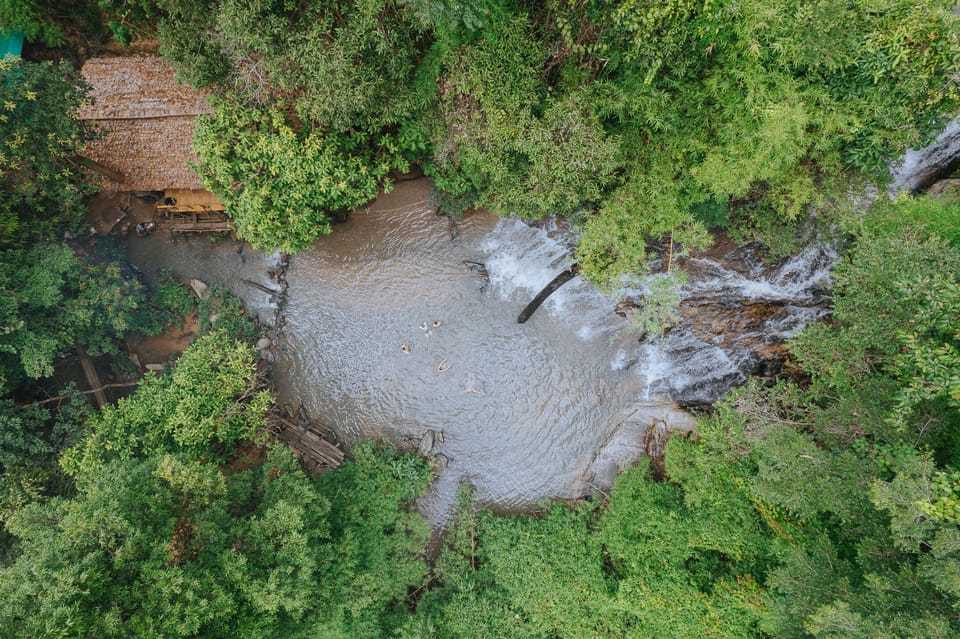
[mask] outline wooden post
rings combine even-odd
[[[86,377],[88,384],[92,390],[99,409],[104,407],[103,406],[109,402],[103,390],[104,386],[100,380],[92,361],[92,360],[81,346],[77,346],[77,350],[79,357],[81,366]]]

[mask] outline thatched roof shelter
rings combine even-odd
[[[136,57],[91,58],[82,66],[81,73],[92,88],[90,96],[94,102],[80,110],[80,117],[95,123],[104,137],[86,144],[84,155],[93,161],[123,174],[123,183],[98,175],[103,190],[134,191],[161,191],[167,189],[203,189],[200,179],[188,164],[198,161],[192,149],[195,116],[211,112],[204,94],[176,83],[174,69],[160,57]]]

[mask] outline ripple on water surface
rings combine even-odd
[[[656,422],[689,429],[693,421],[663,395],[706,403],[744,378],[739,367],[750,358],[732,348],[725,337],[682,324],[659,342],[641,344],[624,320],[612,313],[614,303],[577,277],[560,289],[522,326],[516,316],[537,292],[569,264],[570,247],[556,229],[534,227],[479,211],[455,223],[429,207],[426,180],[399,183],[393,192],[357,212],[311,249],[291,258],[284,315],[286,344],[273,374],[280,401],[302,400],[311,419],[333,429],[347,444],[362,437],[417,441],[429,430],[444,434],[433,449],[450,461],[420,505],[434,523],[442,523],[455,503],[458,483],[470,482],[478,499],[503,510],[525,509],[545,498],[573,498],[610,485],[618,465],[642,455],[644,434]],[[710,309],[735,307],[745,300],[773,300],[776,312],[749,325],[759,339],[787,337],[823,313],[814,290],[829,285],[829,270],[836,252],[816,247],[775,267],[767,267],[749,253],[718,261],[704,256],[687,260],[691,281],[684,295]],[[212,243],[203,237],[172,240],[155,236],[130,239],[131,260],[153,274],[161,268],[227,286],[269,323],[278,300],[261,289],[278,286],[268,274],[278,268],[279,256],[260,253],[228,240]],[[483,263],[489,276],[484,278],[464,262]]]
[[[619,331],[625,323],[610,312],[613,303],[582,282],[572,283],[523,326],[515,317],[532,296],[563,268],[567,249],[539,229],[478,212],[455,224],[425,206],[425,184],[405,184],[356,214],[334,234],[320,240],[310,252],[293,257],[288,274],[289,290],[285,315],[290,354],[281,366],[287,395],[302,398],[311,416],[335,429],[345,439],[386,435],[399,439],[419,439],[427,429],[445,434],[436,449],[451,460],[445,478],[435,488],[440,509],[447,507],[458,481],[470,481],[481,500],[507,509],[526,507],[546,497],[575,497],[583,493],[582,476],[598,445],[630,399],[617,394],[636,373],[611,365],[624,340]],[[464,260],[483,262],[489,273],[489,283],[463,265]]]

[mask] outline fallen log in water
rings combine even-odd
[[[559,288],[578,274],[580,266],[576,263],[566,269],[549,282],[523,310],[518,317],[518,323],[525,323],[547,298]]]
[[[273,295],[278,295],[282,293],[282,290],[274,290],[268,287],[261,284],[245,278],[241,278],[241,282],[258,289],[268,294]]]

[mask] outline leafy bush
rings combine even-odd
[[[0,0],[0,31],[5,32],[22,31],[26,40],[40,42],[49,47],[55,47],[64,45],[66,40],[62,31],[46,14],[48,9],[42,6],[37,0]]]
[[[225,333],[234,339],[249,344],[256,340],[258,333],[255,318],[250,316],[242,301],[228,290],[217,285],[210,285],[209,296],[205,299],[201,299],[197,304],[200,334],[205,334],[215,331]]]
[[[36,244],[30,251],[0,251],[0,286],[6,293],[0,297],[0,364],[0,381],[5,377],[11,385],[23,377],[36,379],[52,375],[54,361],[79,345],[87,348],[91,355],[117,352],[116,341],[128,333],[156,327],[156,319],[148,310],[144,288],[133,278],[123,273],[120,264],[113,262],[98,263],[87,257],[81,257],[67,244]]]
[[[78,110],[85,97],[85,82],[66,64],[36,63],[10,57],[0,60],[0,138],[5,142],[0,156],[0,248],[27,246],[33,239],[59,237],[65,228],[75,230],[84,213],[82,197],[92,189],[74,159],[93,132],[79,120]]]
[[[306,248],[321,235],[329,233],[331,212],[357,207],[375,197],[391,166],[391,161],[363,150],[355,151],[360,141],[357,137],[327,135],[304,125],[297,130],[288,122],[282,109],[251,110],[234,103],[214,101],[214,114],[199,118],[194,145],[201,160],[197,168],[206,186],[222,199],[236,226],[238,236],[260,249],[278,249],[283,252],[295,252]]]
[[[106,406],[98,417],[88,425],[86,436],[62,463],[74,475],[112,460],[163,453],[185,453],[207,459],[228,459],[239,441],[257,437],[262,430],[264,414],[272,402],[269,392],[258,390],[255,374],[256,368],[252,346],[236,341],[224,332],[215,332],[194,341],[183,353],[169,374],[145,377],[134,396],[122,399],[115,405]]]
[[[197,304],[193,294],[186,286],[181,283],[171,271],[164,270],[159,273],[156,292],[154,296],[155,301],[163,308],[179,318],[185,318],[196,308]]]

